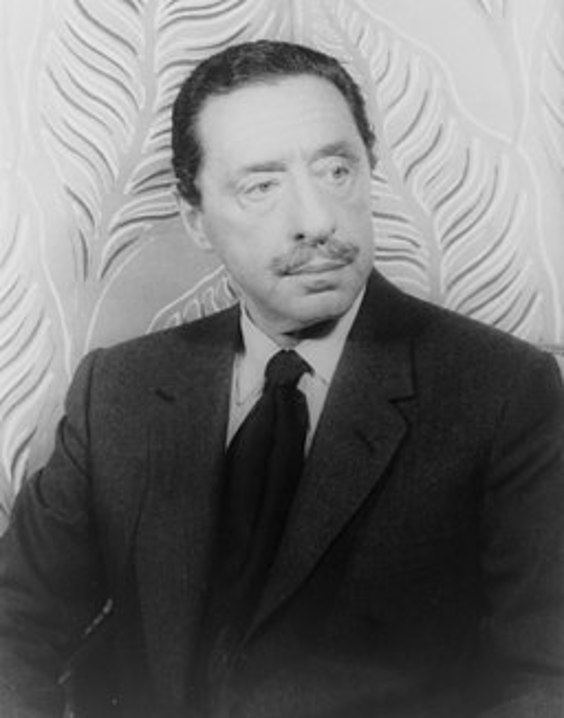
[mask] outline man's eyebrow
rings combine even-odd
[[[251,163],[240,168],[237,172],[237,176],[244,176],[249,174],[265,172],[280,172],[285,170],[287,166],[285,162],[281,160],[272,160],[261,162]]]
[[[352,159],[358,158],[358,153],[353,144],[344,140],[340,140],[326,144],[315,150],[311,156],[311,161],[315,161],[322,158],[332,156],[340,156]],[[287,169],[287,164],[283,159],[262,161],[246,164],[237,171],[237,177],[243,177],[250,174],[257,173],[282,172]]]
[[[321,147],[314,152],[311,159],[314,161],[321,158],[332,156],[339,156],[354,159],[359,157],[358,152],[353,144],[345,140],[341,140],[327,144]]]

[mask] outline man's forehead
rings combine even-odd
[[[289,72],[286,74],[266,74],[262,76],[253,77],[236,85],[232,88],[210,93],[204,103],[204,107],[209,103],[217,99],[228,98],[242,94],[252,95],[255,91],[285,89],[289,86],[301,85],[305,83],[312,85],[319,85],[331,88],[342,95],[341,91],[332,81],[321,75],[311,72],[301,72],[295,73]]]
[[[277,149],[282,150],[285,144],[298,144],[302,140],[306,142],[308,151],[323,153],[330,144],[344,152],[347,143],[351,146],[362,142],[351,111],[340,90],[327,80],[312,75],[299,75],[276,79],[272,82],[255,83],[238,88],[227,94],[211,96],[201,110],[198,127],[205,154],[210,157],[217,153],[221,155],[247,155],[246,164],[277,158],[262,157],[265,151],[270,154]]]

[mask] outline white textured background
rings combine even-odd
[[[172,195],[169,145],[170,107],[180,81],[199,59],[231,42],[266,37],[300,40],[340,56],[364,88],[380,143],[380,162],[373,179],[375,262],[381,270],[408,291],[563,353],[564,337],[564,0],[0,0],[0,529],[20,485],[47,457],[66,388],[77,362],[89,349],[188,320],[226,305],[231,299],[222,269],[198,252],[182,232]]]

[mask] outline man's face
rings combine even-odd
[[[189,210],[189,222],[201,247],[214,250],[223,261],[240,292],[255,323],[277,341],[289,334],[340,316],[350,307],[366,280],[374,261],[370,203],[370,169],[366,150],[344,97],[331,83],[320,78],[306,75],[240,88],[226,95],[210,97],[201,111],[198,127],[203,149],[203,162],[197,179],[202,198],[201,208]]]

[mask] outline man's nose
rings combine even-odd
[[[293,211],[294,225],[293,230],[294,238],[299,241],[308,241],[316,244],[324,242],[333,235],[336,229],[336,218],[333,205],[330,197],[326,196],[320,188],[316,186],[314,180],[309,179],[296,182],[294,197],[295,206]]]

